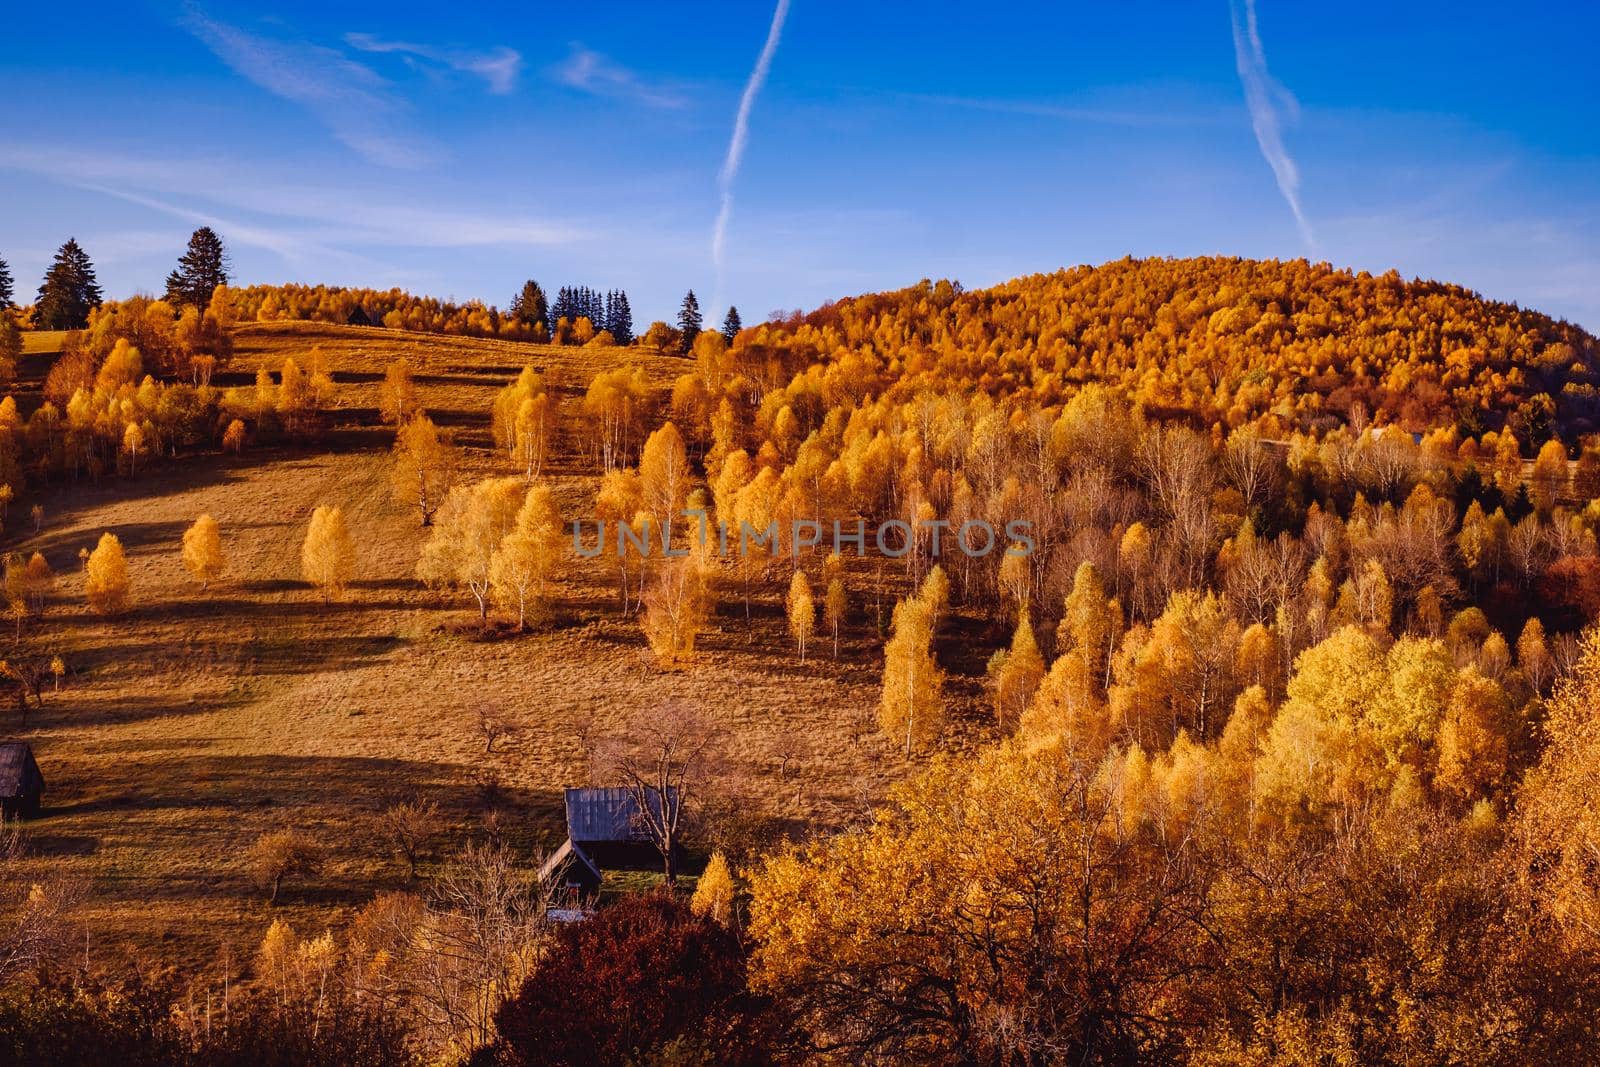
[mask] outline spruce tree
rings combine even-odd
[[[678,321],[684,352],[689,351],[702,328],[702,318],[697,298],[691,288],[687,293],[681,306]]]
[[[70,238],[59,250],[38,291],[35,316],[38,328],[45,330],[71,330],[85,328],[89,313],[102,302],[102,292],[96,281],[91,260],[74,239]]]
[[[14,305],[14,293],[13,280],[6,262],[0,258],[0,310],[8,309]]]
[[[530,328],[542,324],[548,331],[550,324],[549,306],[545,293],[536,281],[529,279],[511,303],[510,312],[513,318],[523,325]]]
[[[228,256],[220,237],[209,227],[201,227],[192,234],[185,254],[180,258],[178,267],[168,275],[166,282],[166,299],[173,304],[193,306],[203,313],[208,306],[217,287],[228,283]]]
[[[721,332],[726,342],[731,345],[735,337],[742,327],[742,322],[736,306],[730,306],[724,321]]]
[[[631,309],[626,292],[618,289],[610,328],[617,345],[631,345],[635,339]]]

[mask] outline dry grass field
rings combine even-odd
[[[67,331],[29,331],[24,334],[23,355],[50,354],[59,352],[64,340],[67,335]]]
[[[107,960],[128,952],[202,971],[223,952],[248,953],[276,915],[309,932],[337,924],[379,890],[404,884],[405,868],[376,834],[376,815],[397,796],[425,795],[441,807],[433,863],[476,836],[498,832],[529,862],[560,839],[560,789],[590,780],[590,742],[619,732],[637,711],[677,700],[703,708],[726,728],[717,789],[724,802],[790,820],[796,830],[835,827],[858,816],[904,768],[874,730],[881,645],[866,611],[859,611],[837,664],[822,653],[802,667],[795,661],[778,601],[786,581],[772,580],[748,623],[733,590],[726,593],[694,667],[668,675],[654,668],[635,619],[621,617],[607,576],[569,567],[554,624],[541,633],[487,640],[474,633],[469,601],[440,599],[412,577],[425,530],[388,495],[389,431],[377,424],[376,394],[385,364],[404,354],[412,363],[423,405],[468,448],[474,476],[505,472],[488,446],[488,411],[494,393],[530,361],[560,384],[567,435],[551,476],[568,518],[589,514],[597,481],[594,464],[576,447],[578,398],[596,370],[638,360],[663,394],[683,362],[638,350],[565,349],[302,323],[243,326],[225,382],[248,382],[257,366],[322,347],[340,388],[339,411],[324,438],[304,447],[183,456],[129,479],[62,486],[39,496],[45,519],[38,533],[14,508],[6,548],[42,551],[60,575],[53,605],[31,641],[65,657],[68,676],[25,721],[11,708],[7,733],[33,743],[47,781],[44,815],[31,827],[41,861],[63,866],[89,882],[86,951]],[[326,604],[300,580],[300,547],[310,510],[320,502],[343,505],[358,547],[360,580],[340,599]],[[243,870],[244,850],[264,831],[291,826],[306,829],[328,850],[324,870],[271,907]],[[104,621],[85,608],[77,554],[109,529],[128,549],[135,606],[123,617]],[[203,594],[178,559],[182,531],[203,511],[220,520],[230,573]],[[977,731],[981,658],[953,638],[940,655],[966,674],[951,681],[969,740]],[[521,729],[486,755],[476,716],[484,701],[504,707]],[[857,608],[870,605],[865,568],[853,591]]]

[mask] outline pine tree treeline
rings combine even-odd
[[[526,283],[505,312],[477,300],[456,304],[395,289],[385,290],[297,284],[226,287],[216,293],[216,312],[228,322],[253,321],[266,322],[299,320],[347,324],[358,315],[370,324],[403,331],[546,343],[554,338],[561,318],[567,318],[569,328],[581,317],[588,317],[595,332],[609,330],[619,345],[631,344],[635,338],[632,310],[625,292],[616,289],[610,295],[579,287],[564,287],[550,303],[536,282]]]
[[[631,309],[626,292],[621,290],[611,290],[603,293],[585,286],[567,286],[561,288],[550,314],[556,322],[564,319],[570,325],[576,324],[579,318],[587,318],[596,331],[609,332],[619,345],[631,344],[635,337]]]

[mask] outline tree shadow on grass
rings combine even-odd
[[[106,666],[124,667],[130,664],[162,664],[187,663],[197,668],[216,663],[236,665],[244,675],[292,676],[358,669],[382,659],[409,642],[398,635],[340,635],[311,638],[289,634],[276,637],[242,637],[231,640],[144,640],[100,645],[74,653],[74,669],[91,674]]]
[[[31,708],[25,725],[16,711],[7,708],[6,727],[11,734],[32,743],[41,759],[64,741],[64,737],[81,729],[134,723],[173,716],[194,716],[245,707],[249,700],[237,695],[204,697],[171,695],[163,697],[82,697],[69,688],[60,693],[47,695],[42,708]],[[168,744],[162,741],[153,751]],[[51,776],[46,770],[47,786]]]
[[[150,900],[197,900],[229,895],[252,897],[256,891],[245,872],[243,851],[260,833],[297,828],[318,843],[327,855],[323,874],[292,889],[292,899],[302,903],[359,903],[383,889],[407,888],[402,866],[392,862],[375,826],[378,814],[402,797],[433,802],[440,813],[429,851],[439,860],[486,836],[482,826],[487,802],[465,766],[432,760],[365,757],[179,753],[158,761],[126,760],[96,765],[92,773],[70,760],[57,762],[52,789],[61,802],[49,805],[31,826],[36,853],[44,857],[91,853],[108,831],[131,839],[139,847],[172,854],[168,867],[189,868],[159,875],[119,869],[114,894]],[[531,865],[564,834],[562,790],[557,788],[534,790],[498,786],[492,801],[500,813],[495,832],[521,863]],[[348,862],[379,865],[378,876],[340,883],[339,867]]]

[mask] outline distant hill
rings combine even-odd
[[[1359,404],[1371,417],[1414,431],[1453,424],[1468,436],[1510,424],[1527,447],[1557,432],[1569,440],[1600,428],[1600,340],[1572,324],[1511,304],[1490,301],[1460,286],[1337,270],[1325,264],[1230,258],[1129,259],[1024,277],[978,292],[945,281],[842,300],[764,331],[761,341],[794,369],[813,361],[832,362],[852,353],[880,372],[883,388],[910,392],[934,384],[999,392],[1032,391],[1049,404],[1088,380],[1114,383],[1155,413],[1209,422],[1276,421],[1284,430],[1335,426]]]

